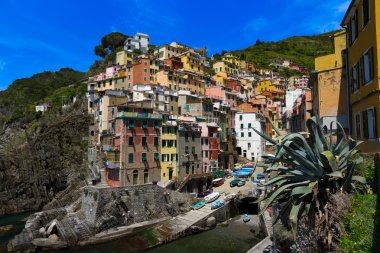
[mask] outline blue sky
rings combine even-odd
[[[86,72],[90,64],[97,58],[93,52],[94,45],[99,44],[102,36],[112,31],[119,31],[130,36],[137,32],[149,33],[152,43],[157,45],[177,41],[195,47],[207,46],[210,54],[226,50],[240,49],[254,44],[256,40],[274,41],[295,35],[312,35],[339,28],[339,24],[350,1],[346,0],[265,0],[204,1],[170,0],[90,0],[0,0],[0,90],[4,89],[16,79],[26,77],[47,70],[57,70],[62,67],[69,67]]]

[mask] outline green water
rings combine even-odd
[[[0,227],[2,226],[9,225],[13,225],[12,229],[9,231],[5,233],[0,233],[0,252],[4,252],[6,247],[7,242],[13,238],[16,235],[21,232],[24,227],[25,223],[24,219],[30,215],[32,213],[25,213],[21,214],[11,215],[1,216],[0,219]]]
[[[214,229],[189,236],[180,239],[172,242],[149,250],[145,250],[149,242],[149,237],[145,233],[141,233],[134,236],[103,244],[95,245],[82,248],[64,250],[58,252],[67,253],[137,253],[141,252],[156,253],[214,253],[241,253],[245,252],[260,241],[256,234],[251,232],[253,230],[257,233],[259,229],[251,222],[246,224],[242,222],[241,216],[237,216],[225,225],[219,225]],[[0,242],[3,247],[0,252],[4,252],[6,243],[15,235],[21,231],[25,223],[21,220],[29,215],[27,214],[22,214],[16,215],[0,217],[0,226],[9,224],[13,224],[14,228],[8,233],[4,235],[0,235]]]
[[[148,244],[148,240],[137,236],[99,245],[95,245],[89,248],[65,250],[64,253],[136,253],[140,252],[155,253],[237,253],[245,253],[256,244],[260,241],[251,230],[254,229],[257,233],[259,229],[250,222],[247,224],[243,223],[240,216],[239,216],[231,220],[227,225],[219,225],[214,229],[189,236],[180,239],[164,245],[148,250],[143,250]]]

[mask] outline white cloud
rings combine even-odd
[[[263,18],[256,18],[258,19],[251,20],[245,27],[245,29],[246,31],[257,32],[261,31],[267,27],[269,23],[268,24],[268,20]]]
[[[346,1],[341,4],[337,6],[337,11],[340,13],[345,13],[347,10],[351,1],[349,0]]]
[[[0,59],[0,71],[4,70],[6,63],[4,60]]]

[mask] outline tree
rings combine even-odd
[[[118,32],[113,32],[109,34],[102,37],[101,41],[102,47],[106,49],[106,48],[112,51],[113,51],[118,47],[123,45],[128,36]]]
[[[95,55],[99,56],[103,58],[107,56],[108,55],[108,51],[105,49],[104,49],[103,45],[97,45],[94,49]]]

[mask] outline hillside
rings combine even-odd
[[[57,96],[53,96],[57,90],[61,96],[70,90],[69,94],[72,94],[71,90],[73,89],[77,92],[78,87],[66,88],[70,85],[76,83],[85,77],[85,73],[76,71],[69,68],[63,68],[55,72],[48,71],[36,74],[29,78],[16,79],[6,90],[0,92],[0,129],[3,122],[10,119],[20,118],[32,112],[36,103],[44,101],[44,98],[51,97],[52,101],[48,101],[46,102],[56,103]]]
[[[333,48],[330,36],[337,31],[311,36],[296,36],[275,42],[263,42],[258,40],[255,45],[253,45],[245,49],[232,52],[244,59],[249,60],[256,64],[259,67],[267,67],[271,61],[278,58],[285,59],[290,59],[295,64],[306,66],[309,70],[314,70],[314,58],[323,55],[329,54],[333,52]]]

